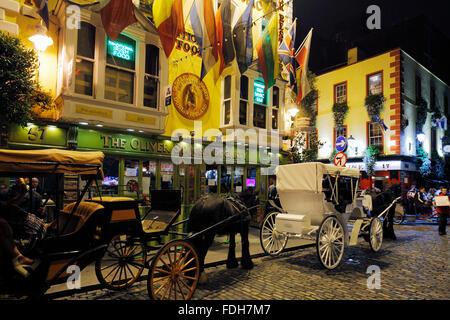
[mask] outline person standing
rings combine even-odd
[[[415,185],[412,185],[410,189],[408,190],[407,195],[407,207],[408,213],[415,213],[414,205],[415,197],[415,196],[417,192]]]
[[[442,187],[441,189],[441,193],[435,197],[435,201],[433,201],[433,204],[436,208],[437,213],[438,211],[439,217],[439,225],[438,232],[439,230],[439,235],[446,235],[447,217],[448,219],[450,208],[449,210],[448,192],[446,187]],[[440,198],[438,197],[447,197],[447,205],[442,206],[438,206],[436,203],[436,198]]]
[[[424,187],[421,187],[415,196],[415,200],[416,214],[422,215],[428,212],[429,206],[427,199],[427,198]]]

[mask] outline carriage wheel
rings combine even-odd
[[[276,216],[280,213],[276,212],[271,212],[273,213],[268,214],[264,220],[261,227],[260,232],[260,241],[262,248],[265,253],[270,255],[275,256],[282,252],[286,245],[288,240],[288,236],[287,235],[277,231],[275,227],[275,222]]]
[[[330,270],[331,270],[337,267],[340,263],[342,259],[344,251],[344,235],[345,235],[343,226],[335,216],[329,216],[323,220],[319,228],[316,239],[316,249],[321,265]]]
[[[123,290],[131,286],[138,279],[145,267],[147,257],[147,253],[144,244],[140,242],[134,242],[126,240],[126,235],[118,235],[113,237],[104,255],[95,262],[95,269],[97,278],[102,285],[111,290]]]
[[[197,286],[200,273],[200,264],[198,254],[192,244],[184,240],[173,240],[160,249],[153,260],[149,272],[147,285],[149,297],[155,300],[187,300],[191,298]]]
[[[381,221],[377,218],[373,218],[371,221],[370,225],[369,234],[369,241],[370,247],[373,252],[378,252],[380,249],[382,244],[383,238],[383,227]]]

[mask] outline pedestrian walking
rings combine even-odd
[[[435,198],[433,202],[433,204],[436,208],[437,213],[438,211],[439,217],[439,225],[438,232],[439,230],[439,235],[446,235],[447,217],[448,219],[450,209],[449,208],[450,203],[449,200],[448,192],[446,187],[442,187],[444,188],[441,188],[441,193],[437,196]]]

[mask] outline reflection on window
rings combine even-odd
[[[134,80],[134,73],[112,68],[106,66],[105,82],[106,80],[105,89],[105,98],[111,100],[132,104],[133,102]]]
[[[173,163],[169,161],[161,161],[161,166],[160,170],[161,176],[161,189],[172,189],[173,187],[173,172],[174,166],[173,168]]]
[[[139,190],[140,189],[138,185],[139,167],[139,160],[132,160],[126,159],[125,161],[124,172],[124,176],[125,194],[127,195],[131,194],[129,193],[135,194],[137,190]]]
[[[218,173],[217,166],[213,165],[206,165],[206,173],[205,171],[206,184],[205,193],[217,193],[217,179]]]

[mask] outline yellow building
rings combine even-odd
[[[380,151],[375,167],[376,173],[374,186],[382,188],[391,183],[401,183],[406,188],[413,184],[418,170],[416,166],[416,146],[421,146],[430,154],[435,151],[442,156],[442,145],[443,129],[433,125],[432,114],[426,112],[423,126],[419,130],[423,132],[425,137],[423,142],[416,138],[421,132],[415,131],[419,106],[419,97],[424,98],[430,105],[446,110],[448,103],[449,87],[417,62],[405,52],[399,48],[362,60],[358,60],[358,48],[349,49],[347,64],[317,76],[316,85],[319,93],[318,102],[317,128],[320,141],[325,142],[318,152],[319,159],[326,161],[336,154],[336,137],[343,136],[348,143],[345,152],[348,159],[346,167],[355,167],[362,170],[362,188],[369,187],[363,158],[366,147],[373,145],[378,147]],[[365,106],[365,99],[370,94],[383,94],[385,99],[384,106],[379,115],[380,121],[371,121]],[[348,111],[341,126],[337,126],[334,121],[333,104],[342,102],[347,104]],[[381,120],[385,124],[385,128],[380,124]]]
[[[257,152],[259,146],[264,145],[263,154],[284,162],[285,156],[275,150],[281,149],[281,137],[284,130],[285,80],[279,78],[273,88],[258,94],[263,96],[262,100],[255,101],[255,92],[259,90],[262,77],[258,71],[255,50],[253,66],[241,77],[235,61],[227,67],[218,81],[213,81],[211,72],[199,83],[201,59],[188,18],[186,18],[186,32],[180,35],[170,56],[166,57],[155,27],[134,23],[125,29],[114,42],[105,33],[98,9],[94,6],[82,6],[96,1],[90,0],[65,1],[49,0],[50,25],[47,35],[53,39],[53,45],[39,53],[40,64],[39,79],[46,90],[51,90],[56,106],[51,112],[42,113],[35,123],[26,128],[12,127],[9,134],[8,148],[52,147],[82,150],[102,150],[106,156],[104,168],[108,183],[123,185],[138,182],[141,192],[147,194],[150,189],[183,188],[187,204],[206,192],[228,192],[254,188],[265,198],[268,186],[267,175],[261,174],[266,166]],[[196,140],[193,148],[204,149],[221,134],[223,142],[232,144],[223,157],[231,157],[234,161],[223,165],[207,164],[196,156],[191,160],[200,160],[189,165],[173,163],[171,155],[175,144],[171,138],[178,130],[184,138],[193,136]],[[0,15],[0,29],[18,35],[28,47],[34,46],[28,39],[36,31],[36,25],[42,24],[30,0],[2,0]],[[256,0],[253,10],[253,42],[257,41],[265,23],[260,0]],[[276,13],[280,15],[280,30],[287,30],[292,22],[292,1]],[[249,128],[269,141],[245,139],[238,145],[239,135]],[[233,25],[247,5],[247,0],[232,0],[234,6]],[[145,15],[151,15],[147,1],[133,0]],[[280,139],[274,150],[269,150],[271,133]],[[186,0],[184,4],[184,17],[188,15],[193,0]],[[201,107],[189,111],[191,101]],[[214,7],[218,8],[222,1],[214,0]],[[281,6],[284,2],[279,0],[276,5]],[[244,98],[241,88],[248,94]]]

